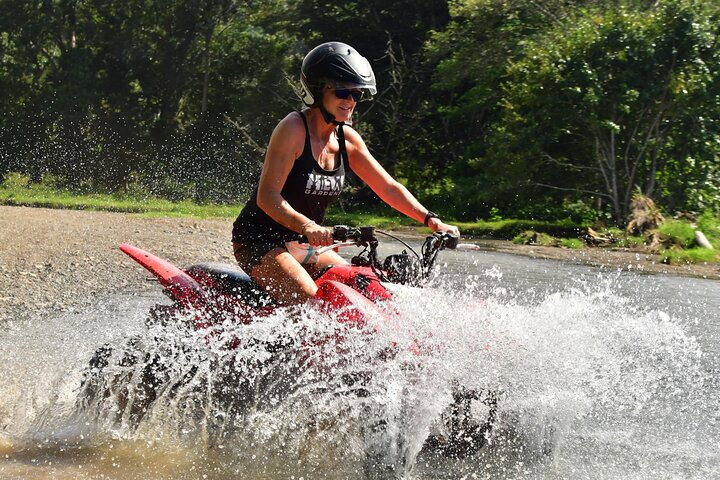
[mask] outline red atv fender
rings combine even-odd
[[[193,278],[185,272],[163,259],[129,244],[123,244],[118,248],[128,255],[158,278],[162,286],[168,289],[174,298],[179,300],[186,307],[201,308],[206,302],[204,298],[205,293],[200,284]]]
[[[398,319],[391,310],[382,307],[348,285],[334,280],[319,281],[316,297],[322,311],[328,314],[336,315],[337,321],[360,329],[364,327],[368,317],[374,317],[380,319],[380,323],[389,328],[399,330]],[[414,339],[408,347],[415,355],[421,355],[421,349],[418,341]],[[377,294],[384,292],[383,297],[388,300],[392,296],[375,277],[377,284]],[[376,324],[374,331],[380,331],[380,325]],[[358,270],[357,266],[348,270]]]
[[[374,302],[388,300],[392,298],[392,294],[381,284],[378,277],[370,267],[363,267],[346,264],[334,265],[316,280],[316,284],[319,286],[326,281],[335,281],[349,286],[369,299]]]
[[[366,297],[346,284],[333,280],[325,280],[319,283],[316,298],[321,309],[324,313],[329,314],[336,315],[339,322],[360,328],[364,326],[368,315],[373,315],[384,320],[389,321],[388,313],[381,308]]]

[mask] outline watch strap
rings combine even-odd
[[[439,218],[439,216],[433,212],[432,211],[428,211],[424,219],[424,222],[423,222],[426,227],[429,226],[429,222],[431,218]]]

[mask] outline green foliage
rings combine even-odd
[[[4,181],[0,186],[0,204],[96,210],[133,213],[154,217],[166,217],[170,216],[233,219],[243,207],[239,204],[203,204],[185,200],[173,202],[155,197],[145,189],[142,178],[134,177],[127,191],[120,194],[89,194],[79,195],[60,186],[57,177],[48,175],[40,182],[32,182],[29,176],[14,172],[6,175]],[[491,222],[458,223],[464,234],[498,238],[512,238],[515,243],[572,248],[583,248],[583,243],[577,238],[554,238],[578,235],[578,230],[568,222],[557,223],[522,220],[499,220]],[[411,226],[420,233],[427,233],[427,229],[404,216],[390,215],[382,211],[371,213],[346,212],[334,207],[326,217],[326,224],[373,225],[380,228],[390,229]],[[697,249],[682,250],[676,245],[662,252],[662,261],[675,263],[686,262],[709,262],[718,261],[717,250]],[[674,239],[675,244],[691,245],[692,227],[686,222],[673,221],[664,223],[663,237]],[[698,224],[707,232],[709,237],[716,240],[720,235],[720,221],[710,211],[700,217]],[[643,245],[644,239],[639,237],[624,237],[616,245],[628,247]],[[618,237],[624,233],[619,230],[608,232]]]
[[[506,239],[512,239],[526,231],[542,232],[555,237],[566,237],[577,236],[578,232],[578,226],[567,220],[563,221],[553,222],[538,220],[504,219],[505,220],[489,221],[478,220],[474,222],[456,222],[457,225],[464,234],[473,236]]]
[[[22,206],[108,211],[117,212],[136,213],[148,216],[166,216],[209,218],[213,217],[226,218],[234,218],[239,212],[243,205],[223,205],[199,204],[186,200],[177,202],[144,196],[143,190],[138,197],[127,194],[92,194],[78,195],[63,189],[58,189],[51,180],[49,182],[33,183],[28,176],[16,173],[7,174],[4,182],[0,187],[0,204]]]
[[[512,241],[515,244],[528,244],[533,243],[537,233],[531,230],[529,230],[521,233],[513,238]]]
[[[637,249],[644,248],[647,244],[645,237],[639,236],[625,235],[623,231],[618,231],[614,237],[618,239],[615,245],[620,248]]]
[[[453,21],[445,32],[439,32],[427,52],[439,58],[435,87],[453,93],[451,108],[446,108],[448,122],[458,118],[469,128],[459,130],[465,150],[459,152],[453,201],[468,213],[482,214],[495,206],[507,214],[530,205],[550,206],[590,197],[604,202],[618,224],[624,222],[631,194],[637,185],[672,209],[717,204],[717,182],[708,184],[700,180],[717,171],[718,140],[717,80],[712,71],[718,71],[717,8],[682,0],[652,3],[624,2],[588,2],[588,8],[569,7],[561,2],[549,2],[541,11],[534,2],[488,2],[467,0],[455,4]],[[505,52],[492,54],[489,45],[496,41]]]
[[[1,186],[4,189],[9,189],[13,190],[26,189],[30,186],[30,180],[29,176],[22,174],[18,172],[12,172],[4,176],[3,182]]]
[[[409,224],[407,217],[395,215],[396,216],[370,213],[346,212],[342,212],[337,210],[332,210],[326,215],[325,224],[330,225],[353,225],[357,226],[364,225],[371,225],[381,229],[389,229],[398,228]]]
[[[663,250],[660,255],[660,259],[662,263],[669,264],[696,263],[707,263],[718,262],[719,258],[717,250],[713,250],[702,248],[695,248],[683,250],[674,248]]]
[[[276,8],[276,2],[237,2],[229,0],[203,0],[196,2],[132,0],[111,5],[93,0],[66,2],[55,0],[39,4],[5,1],[0,11],[0,37],[9,56],[0,57],[0,78],[25,79],[12,85],[15,102],[2,110],[13,115],[0,115],[0,140],[7,140],[0,149],[0,174],[13,169],[28,172],[36,182],[49,172],[63,178],[69,187],[108,191],[127,188],[127,180],[134,172],[149,177],[167,176],[170,183],[187,182],[200,188],[189,188],[196,197],[218,196],[217,192],[206,193],[211,179],[224,178],[233,199],[248,191],[248,183],[237,176],[252,163],[256,175],[258,153],[244,143],[245,136],[267,135],[278,117],[257,112],[287,107],[292,91],[284,80],[286,50],[293,40],[266,32],[262,25]],[[282,95],[273,95],[278,85],[286,87]],[[261,9],[263,15],[249,13],[252,7]],[[25,75],[11,75],[22,67]]]
[[[706,211],[698,218],[697,223],[698,230],[702,231],[711,243],[716,249],[720,249],[720,216],[709,210]]]
[[[695,230],[691,225],[685,222],[674,220],[669,220],[659,226],[658,231],[661,237],[661,240],[664,245],[675,246],[682,248],[689,248],[695,244]]]
[[[516,244],[550,246],[560,246],[561,242],[557,239],[547,233],[537,232],[533,230],[527,230],[514,237],[512,242]]]
[[[574,238],[564,238],[560,240],[560,246],[564,248],[573,249],[580,249],[584,248],[584,244],[580,239]]]
[[[425,61],[434,67],[433,82],[437,112],[430,120],[438,122],[438,130],[446,145],[439,162],[452,162],[447,172],[454,178],[454,185],[445,195],[446,200],[455,205],[456,215],[467,218],[489,218],[491,210],[496,209],[506,216],[554,220],[568,218],[564,212],[559,212],[564,198],[559,192],[545,191],[532,185],[526,171],[528,166],[503,154],[493,155],[489,135],[492,125],[501,117],[504,107],[502,86],[507,76],[507,69],[522,56],[523,44],[558,22],[569,12],[585,3],[557,0],[545,1],[540,9],[535,1],[500,2],[489,0],[459,0],[451,3],[452,20],[445,30],[436,32],[426,46]]]
[[[717,2],[601,0],[496,1],[492,0],[349,1],[199,0],[195,2],[138,0],[111,2],[96,0],[25,2],[0,0],[0,174],[21,170],[35,183],[52,178],[56,187],[77,193],[118,193],[130,197],[234,203],[245,200],[256,183],[265,146],[276,121],[301,105],[292,89],[304,53],[318,42],[334,39],[350,42],[372,62],[380,89],[375,101],[358,105],[355,125],[384,166],[430,207],[464,220],[519,218],[591,224],[612,219],[623,223],[630,194],[638,187],[668,211],[720,210],[720,49]],[[359,186],[352,208],[372,205],[375,197]]]

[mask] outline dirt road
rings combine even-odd
[[[148,250],[180,265],[206,260],[231,262],[230,234],[231,220],[152,219],[117,213],[0,206],[0,321],[36,311],[65,311],[91,304],[97,295],[114,290],[140,288],[147,282],[150,275],[118,250],[118,245],[127,242]]]

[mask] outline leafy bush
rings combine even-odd
[[[0,187],[4,190],[6,195],[11,196],[25,195],[26,196],[41,196],[51,192],[63,192],[64,190],[59,185],[57,177],[51,174],[47,174],[43,176],[42,181],[38,182],[33,182],[29,176],[18,172],[10,172],[5,175],[5,179]]]
[[[28,175],[24,175],[20,173],[16,172],[10,172],[5,175],[4,180],[2,184],[2,188],[8,189],[27,188],[30,183],[30,179]]]
[[[565,199],[563,202],[563,207],[567,215],[567,218],[579,225],[587,226],[596,223],[600,216],[599,212],[594,208],[590,206],[585,202],[580,200],[572,201]]]
[[[661,236],[661,241],[664,245],[671,246],[675,246],[683,248],[688,248],[694,245],[695,237],[694,228],[688,223],[675,220],[663,222],[658,229],[658,231]]]

